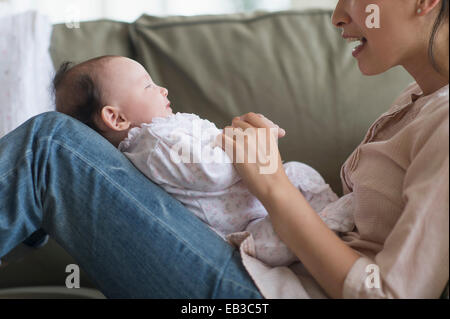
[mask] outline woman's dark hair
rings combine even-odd
[[[100,88],[94,75],[95,69],[102,61],[113,56],[105,56],[90,60],[78,65],[71,62],[63,62],[55,75],[53,81],[53,86],[56,111],[66,114],[80,121],[100,133],[102,132],[97,125],[95,119],[100,113],[104,105]]]
[[[436,62],[434,52],[434,44],[436,36],[437,33],[442,24],[449,20],[449,0],[442,0],[441,3],[441,7],[437,18],[433,26],[433,27],[430,38],[428,52],[430,58],[433,66],[435,70],[439,72],[439,67]]]

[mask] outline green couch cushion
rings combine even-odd
[[[259,12],[248,14],[161,18],[144,15],[130,26],[130,35],[136,55],[136,59],[146,67],[155,82],[168,88],[174,111],[195,113],[214,122],[220,127],[228,125],[233,117],[252,111],[264,114],[287,130],[287,137],[279,141],[284,161],[302,161],[316,168],[337,193],[341,195],[340,167],[354,148],[362,139],[369,126],[378,116],[389,108],[394,99],[412,80],[405,72],[397,68],[379,76],[365,78],[359,71],[356,60],[351,55],[352,47],[341,38],[340,33],[331,23],[331,11],[315,10],[311,11],[291,11],[271,13]]]

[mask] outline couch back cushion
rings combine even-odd
[[[219,128],[228,125],[233,117],[249,112],[262,113],[285,129],[288,135],[280,141],[280,149],[284,161],[302,161],[316,168],[337,193],[341,195],[340,167],[353,150],[360,142],[371,123],[389,108],[394,99],[412,80],[405,72],[397,68],[378,76],[368,77],[361,75],[356,60],[351,56],[352,47],[341,38],[340,31],[331,24],[331,11],[313,10],[207,16],[179,17],[155,17],[144,15],[132,24],[104,21],[82,23],[80,29],[67,29],[63,24],[54,30],[52,52],[55,64],[68,59],[79,61],[105,54],[125,55],[136,59],[146,67],[155,82],[168,88],[174,111],[195,113],[216,123]]]
[[[126,56],[132,58],[134,57],[133,51],[129,36],[129,23],[107,20],[96,20],[98,21],[81,22],[79,28],[69,28],[64,24],[57,24],[53,26],[50,51],[54,65],[57,69],[63,62],[69,61],[77,63],[96,57],[106,55],[115,55]]]

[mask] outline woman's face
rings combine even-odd
[[[361,72],[366,75],[373,75],[382,73],[395,66],[411,63],[426,50],[427,34],[423,30],[425,21],[420,21],[417,15],[417,0],[339,0],[331,20],[335,26],[342,28],[342,35],[347,38],[363,38],[363,45],[353,53],[358,62]],[[369,5],[376,5],[379,9],[379,27],[369,28],[371,22],[377,22],[373,19],[375,11],[365,12]],[[355,42],[356,47],[360,42]]]

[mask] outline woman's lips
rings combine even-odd
[[[354,48],[353,52],[352,53],[352,54],[356,59],[359,55],[364,49],[366,45],[367,41],[364,37],[363,39],[362,37],[361,44]]]
[[[360,43],[358,46],[353,49],[352,55],[356,58],[362,51],[365,48],[367,41],[366,37],[360,36],[345,34],[343,30],[342,34],[342,37],[347,40],[348,43],[359,41]]]

